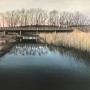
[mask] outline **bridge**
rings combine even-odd
[[[56,32],[54,33],[67,32],[71,32],[74,30],[70,27],[66,28],[62,28],[57,26],[30,26],[28,27],[0,27],[0,35],[5,35],[3,36],[8,35],[15,35],[23,38],[24,39],[37,39],[39,33],[52,33]]]

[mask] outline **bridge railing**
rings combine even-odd
[[[60,27],[26,27],[28,28],[24,27],[0,27],[0,30],[71,30],[73,28],[69,27],[64,28]]]

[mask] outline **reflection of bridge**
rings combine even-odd
[[[9,54],[20,55],[24,55],[22,56],[27,55],[34,55],[32,56],[36,55],[40,55],[39,56],[48,54],[48,53],[52,52],[56,53],[54,52],[58,52],[61,54],[59,55],[65,56],[63,55],[67,56],[72,57],[76,60],[83,60],[84,62],[88,62],[88,65],[90,63],[89,58],[90,60],[90,55],[84,52],[79,51],[71,48],[72,49],[63,47],[57,47],[49,45],[41,44],[17,44],[14,46],[13,47]],[[85,55],[87,56],[84,56]]]
[[[48,52],[48,48],[47,45],[39,44],[18,44],[14,46],[10,52],[10,54],[19,55],[24,55],[22,56],[27,55],[40,55],[38,56],[45,54],[49,53]]]

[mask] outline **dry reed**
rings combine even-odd
[[[73,32],[69,33],[56,33],[58,34],[54,33],[50,34],[52,33],[46,33],[40,34],[40,37],[44,39],[44,41],[45,39],[48,44],[61,45],[68,47],[72,47],[77,49],[85,51],[90,52],[90,35],[89,31],[88,33],[80,31],[81,30],[75,29]]]

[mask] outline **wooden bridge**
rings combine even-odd
[[[8,35],[16,35],[22,37],[24,38],[22,39],[36,39],[39,33],[51,33],[56,32],[54,33],[67,32],[72,32],[73,30],[73,29],[69,27],[67,28],[56,27],[52,26],[54,27],[48,26],[50,27],[44,26],[45,27],[41,26],[39,27],[33,26],[29,26],[31,27],[0,27],[0,35],[5,35],[3,36]]]

